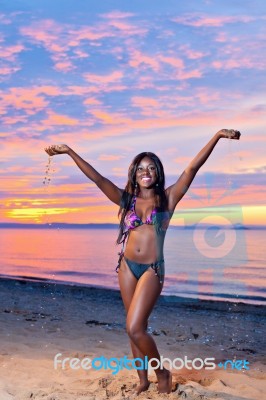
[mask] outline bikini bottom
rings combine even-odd
[[[116,272],[118,272],[118,268],[120,268],[120,264],[123,256],[130,270],[137,280],[139,280],[142,275],[151,267],[154,271],[156,273],[154,274],[158,276],[161,284],[163,282],[164,274],[164,261],[163,259],[154,263],[144,264],[135,262],[131,260],[130,260],[123,255],[119,258],[119,262],[117,267],[116,268]]]

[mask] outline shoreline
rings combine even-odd
[[[184,297],[175,295],[167,295],[161,294],[157,302],[171,304],[173,305],[177,303],[187,305],[192,305],[197,306],[201,308],[208,307],[205,309],[213,309],[212,305],[213,306],[219,304],[219,309],[227,311],[233,306],[239,309],[246,307],[248,313],[249,312],[254,311],[258,308],[265,308],[266,304],[266,298],[265,300],[265,304],[258,304],[246,303],[237,298],[237,301],[230,301],[226,299],[222,300],[216,299],[211,300],[209,299],[197,299],[188,297]],[[91,285],[74,282],[62,281],[41,278],[18,276],[0,275],[0,283],[5,281],[16,281],[34,283],[42,285],[54,285],[66,287],[77,288],[82,288],[85,290],[91,290],[91,289],[107,291],[112,291],[120,293],[119,289],[107,288],[103,286],[97,285]],[[253,301],[259,301],[258,299]],[[248,296],[246,299],[249,300]]]
[[[0,390],[0,400],[56,399],[61,400],[106,399],[115,400],[135,398],[132,391],[138,381],[136,371],[123,369],[117,375],[113,375],[110,369],[83,371],[75,371],[69,368],[54,370],[54,356],[59,353],[66,357],[83,359],[103,356],[109,358],[132,357],[125,326],[126,316],[120,293],[116,290],[82,286],[57,284],[0,278],[0,361],[1,365]],[[231,360],[246,360],[251,365],[249,370],[238,370],[217,368],[213,371],[201,370],[190,371],[186,369],[173,370],[173,392],[163,397],[170,399],[182,398],[183,391],[189,399],[256,400],[261,400],[266,389],[266,354],[264,335],[266,324],[264,307],[245,304],[235,304],[224,302],[170,298],[161,294],[148,321],[148,332],[155,340],[161,355],[171,359],[188,357],[189,359],[215,357],[216,363]],[[156,376],[153,371],[149,376],[151,383],[149,390],[140,395],[137,399],[161,399],[162,395],[157,394]]]

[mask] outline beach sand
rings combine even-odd
[[[128,337],[125,330],[125,313],[119,292],[105,289],[7,279],[0,279],[0,400],[16,399],[20,400],[33,399],[65,400],[108,399],[112,400],[137,398],[142,399],[214,399],[218,400],[255,399],[262,400],[266,392],[265,321],[265,307],[237,303],[203,301],[161,296],[157,303],[149,320],[149,331],[156,341],[160,354],[171,359],[180,358],[214,357],[216,365],[229,359],[247,360],[249,369],[236,370],[229,367],[225,370],[217,366],[215,370],[193,369],[172,370],[173,376],[172,392],[168,394],[159,394],[157,390],[156,376],[153,370],[149,375],[151,383],[149,390],[137,396],[132,391],[138,382],[137,371],[124,369],[115,374],[109,369],[93,370],[71,369],[68,363],[65,368],[54,369],[54,358],[57,353],[62,353],[61,359],[65,358],[124,357],[132,358]]]

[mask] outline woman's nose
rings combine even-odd
[[[150,174],[150,172],[149,168],[143,168],[142,174],[145,174],[146,176],[147,173]]]

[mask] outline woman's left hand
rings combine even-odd
[[[241,133],[239,131],[232,129],[223,129],[216,133],[222,138],[233,139],[239,140],[240,138]]]

